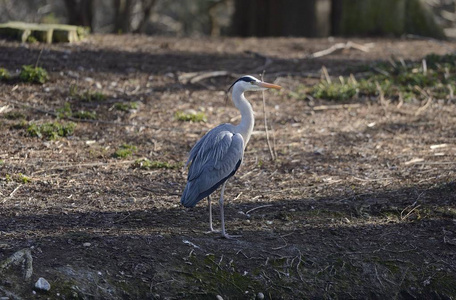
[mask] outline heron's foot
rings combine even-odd
[[[242,237],[242,235],[230,235],[226,233],[222,233],[221,238],[230,239],[234,239]]]
[[[206,232],[204,233],[206,234],[219,233],[222,231],[218,230],[214,230],[213,228],[210,228],[210,230]]]

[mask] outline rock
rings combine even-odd
[[[86,247],[90,247],[91,245],[91,243],[87,242],[82,244],[84,245],[82,246]]]
[[[263,293],[261,292],[259,292],[256,297],[256,299],[261,300],[263,300],[265,297]]]
[[[39,290],[45,291],[49,291],[51,287],[49,282],[45,279],[41,277],[40,277],[36,283],[35,284],[35,288]]]
[[[219,300],[223,300],[223,297],[219,295],[216,295],[216,299]]]

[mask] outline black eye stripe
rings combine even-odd
[[[248,82],[252,83],[250,82],[254,82],[257,81],[253,78],[249,76],[244,76],[238,79],[229,87],[228,92],[234,85],[235,84],[240,81]]]
[[[242,81],[249,82],[256,81],[252,78],[247,76],[243,76],[245,77],[242,77],[236,81]]]

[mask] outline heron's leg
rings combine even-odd
[[[226,182],[225,180],[225,184],[224,182],[221,189],[221,194],[219,202],[220,206],[221,222],[221,229],[222,237],[227,239],[231,238],[240,237],[238,236],[231,236],[227,234],[225,229],[224,212],[224,199],[223,199]]]
[[[208,202],[209,216],[209,221],[210,231],[212,232],[214,231],[213,227],[212,216],[212,210],[211,201],[210,194],[207,198]]]
[[[207,234],[217,232],[221,232],[213,229],[212,212],[212,208],[211,199],[209,195],[207,198],[208,202],[209,216],[209,225],[210,229],[207,233],[206,231]]]
[[[223,199],[226,182],[227,181],[225,181],[222,186],[221,191],[221,195],[219,200],[221,219],[221,232],[223,237],[228,238],[228,235],[226,234],[224,218],[224,199]]]

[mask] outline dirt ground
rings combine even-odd
[[[354,99],[344,108],[328,109],[338,103],[320,100],[298,100],[290,95],[298,86],[316,84],[324,65],[332,77],[353,73],[356,78],[366,66],[392,58],[420,61],[428,53],[444,54],[456,52],[456,43],[427,40],[351,40],[361,44],[374,43],[369,53],[352,49],[313,59],[307,55],[347,40],[309,39],[220,39],[166,38],[138,36],[94,35],[83,43],[46,45],[0,40],[0,65],[13,73],[23,65],[37,63],[49,71],[51,80],[42,85],[11,80],[0,84],[0,263],[21,249],[30,249],[33,260],[33,272],[30,279],[23,279],[27,263],[5,267],[0,273],[0,299],[215,299],[218,294],[224,299],[382,299],[456,299],[456,101],[436,99],[427,107],[415,100],[401,105],[394,101],[380,105],[376,99]],[[226,219],[228,233],[242,236],[228,241],[208,232],[207,202],[201,201],[194,210],[180,207],[180,195],[186,183],[186,171],[182,164],[192,146],[206,131],[222,122],[239,122],[239,115],[224,92],[239,74],[260,74],[265,69],[265,80],[284,86],[282,91],[265,93],[270,134],[277,158],[271,161],[264,128],[261,93],[247,94],[256,112],[256,127],[246,151],[243,165],[226,186]],[[96,111],[96,122],[78,122],[73,135],[52,140],[30,136],[25,129],[17,129],[18,119],[3,117],[9,111],[21,113],[27,122],[40,124],[57,120],[53,113],[69,102],[73,110]],[[176,120],[175,112],[191,110],[205,113],[208,122],[189,123]],[[83,102],[72,96],[75,90],[99,91],[108,97],[102,101]],[[179,167],[145,170],[131,166],[139,157]],[[189,81],[194,72],[227,71],[229,75]],[[135,145],[133,155],[122,159],[112,155],[122,144]],[[49,292],[34,291],[33,286],[40,276],[52,284]],[[119,103],[139,102],[138,108],[124,112],[114,108]],[[214,205],[215,225],[219,227],[218,205]]]

